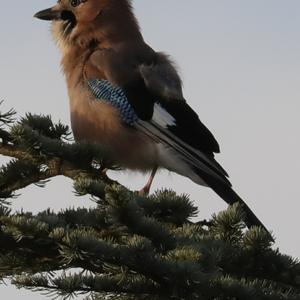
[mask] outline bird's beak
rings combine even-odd
[[[34,16],[34,17],[42,20],[52,21],[53,20],[60,20],[62,19],[61,12],[53,7],[37,12]]]

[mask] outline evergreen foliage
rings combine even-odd
[[[15,113],[11,111],[0,114],[0,154],[11,157],[11,161],[0,168],[0,279],[9,279],[18,287],[65,298],[83,294],[89,299],[145,299],[162,300],[166,299],[237,300],[259,300],[300,299],[300,265],[298,261],[280,253],[274,246],[272,237],[261,228],[255,227],[249,229],[245,228],[243,207],[234,204],[225,211],[215,215],[208,221],[193,223],[191,219],[197,215],[197,209],[187,195],[179,195],[169,190],[161,190],[148,197],[143,197],[108,178],[102,170],[118,168],[106,152],[98,146],[71,143],[68,127],[60,123],[54,124],[49,116],[37,116],[29,114],[19,121],[14,121]],[[12,212],[9,206],[19,190],[33,184],[44,186],[50,178],[62,175],[73,179],[76,196],[91,195],[92,200],[96,202],[96,207],[88,209],[69,209],[56,213],[49,210],[34,214],[27,212]]]

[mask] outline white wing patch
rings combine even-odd
[[[158,157],[160,163],[162,166],[170,171],[175,172],[183,176],[189,177],[190,179],[198,184],[205,186],[207,186],[207,185],[195,172],[188,163],[187,161],[186,161],[180,157],[180,153],[176,152],[177,151],[173,149],[169,147],[168,147],[162,143],[158,143],[156,144]]]
[[[192,166],[205,172],[227,184],[229,182],[223,174],[223,170],[212,160],[200,151],[187,144],[172,133],[166,126],[174,123],[174,118],[169,114],[160,106],[158,104],[156,121],[153,120],[150,122],[139,120],[135,126],[158,144],[163,144],[166,151],[159,151],[159,159],[161,165],[168,169],[190,178],[199,184],[204,184],[203,180],[200,180],[198,175],[192,170]],[[169,117],[170,122],[166,122],[166,118],[161,119],[166,113]],[[168,159],[165,158],[169,155],[173,156]],[[185,173],[188,169],[190,172]],[[177,164],[181,161],[179,165]]]
[[[168,126],[174,126],[176,125],[176,121],[174,117],[165,110],[160,104],[156,103],[154,105],[154,110],[152,118],[152,121],[156,123],[160,126],[164,128],[168,128]]]

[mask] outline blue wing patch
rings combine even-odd
[[[114,86],[108,80],[102,80],[92,79],[87,81],[88,85],[91,89],[94,95],[97,99],[105,101],[109,103],[119,110],[122,120],[127,124],[133,126],[139,119],[133,108],[129,102],[123,90],[119,87]]]

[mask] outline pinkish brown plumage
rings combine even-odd
[[[54,7],[37,13],[36,17],[47,20],[52,20],[52,29],[54,37],[62,53],[62,65],[66,77],[70,101],[72,127],[76,140],[102,144],[125,168],[143,170],[153,170],[150,179],[142,192],[148,193],[157,168],[164,168],[190,178],[196,183],[210,187],[228,203],[240,202],[245,206],[247,215],[246,222],[248,226],[263,225],[243,201],[232,189],[226,173],[214,158],[214,153],[219,152],[219,145],[208,129],[202,124],[197,115],[189,106],[183,96],[180,78],[173,64],[165,54],[154,51],[143,39],[129,0],[60,0]]]

